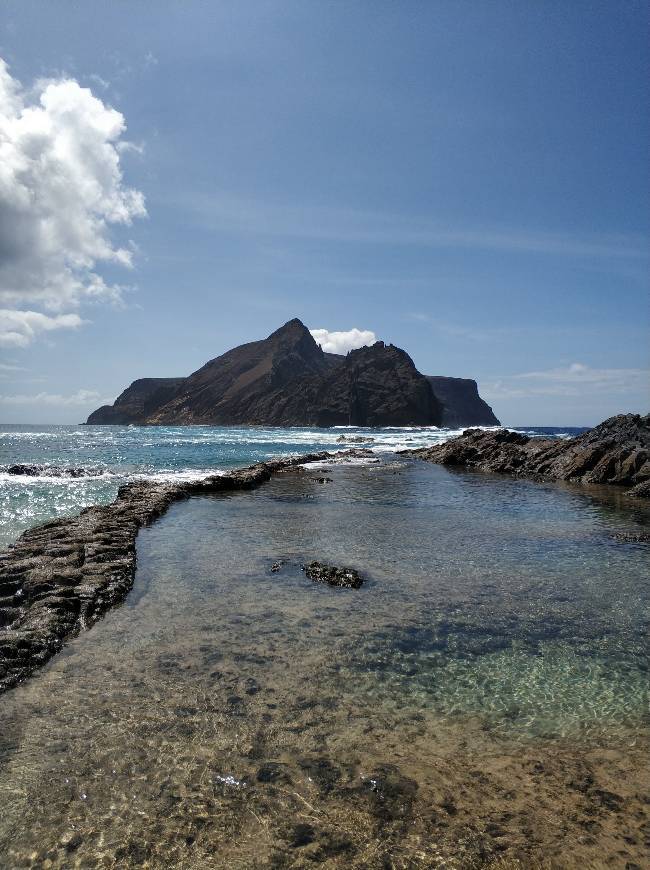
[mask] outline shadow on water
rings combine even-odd
[[[502,857],[554,860],[557,866],[644,863],[648,833],[648,571],[644,548],[612,540],[612,533],[635,529],[640,520],[616,503],[574,491],[402,462],[338,468],[285,473],[256,492],[217,495],[180,504],[139,536],[136,584],[126,603],[73,642],[36,677],[0,699],[0,866],[5,866],[354,867],[484,867]],[[310,581],[299,566],[313,559],[356,568],[369,578],[360,590],[335,589]]]

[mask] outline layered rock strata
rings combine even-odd
[[[639,497],[650,497],[650,415],[627,414],[612,417],[587,432],[568,440],[533,437],[503,429],[487,432],[476,429],[468,429],[460,436],[443,444],[402,452],[406,455],[441,464],[540,480],[572,481],[587,484],[610,484],[632,488],[629,494]]]
[[[269,479],[273,473],[304,463],[332,458],[332,454],[322,452],[294,458],[280,459],[196,481],[170,485],[145,482],[131,483],[120,488],[113,504],[88,508],[75,517],[54,520],[25,532],[12,547],[0,555],[0,693],[17,684],[61,649],[66,639],[91,626],[112,606],[122,601],[132,586],[136,568],[136,538],[138,530],[162,515],[173,502],[196,495],[257,487]]]

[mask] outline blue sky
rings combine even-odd
[[[649,398],[650,130],[650,16],[646,3],[624,2],[284,2],[38,3],[22,0],[0,6],[0,51],[11,87],[3,107],[10,123],[37,105],[57,121],[57,143],[70,148],[64,173],[34,165],[27,183],[20,175],[24,154],[33,159],[34,132],[16,139],[14,183],[33,184],[34,201],[0,185],[0,198],[16,196],[0,219],[0,304],[8,327],[0,351],[0,421],[9,422],[78,422],[103,400],[112,400],[134,377],[184,375],[236,344],[264,336],[295,315],[312,328],[368,331],[407,350],[424,373],[473,377],[504,424],[589,425],[620,411],[648,412]],[[115,134],[113,108],[122,115],[126,129]],[[57,233],[43,241],[44,214]]]

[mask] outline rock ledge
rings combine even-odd
[[[136,482],[122,486],[113,504],[87,508],[75,517],[54,520],[24,532],[14,545],[0,555],[0,694],[19,683],[61,649],[66,639],[91,626],[111,607],[122,601],[132,586],[136,568],[136,538],[138,530],[161,516],[173,502],[196,495],[257,487],[269,479],[273,473],[304,463],[321,461],[342,455],[321,452],[298,457],[271,461],[198,481],[172,485],[149,482]]]
[[[545,480],[573,481],[588,484],[610,484],[632,488],[628,494],[643,498],[650,497],[650,416],[628,414],[612,417],[581,435],[567,440],[533,437],[503,429],[496,431],[469,429],[457,438],[442,444],[415,450],[401,451],[405,455],[437,463],[488,472],[508,474],[540,481]]]

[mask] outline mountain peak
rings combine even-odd
[[[269,339],[286,335],[291,335],[300,336],[306,334],[304,333],[310,334],[309,330],[299,318],[292,318],[268,336]]]

